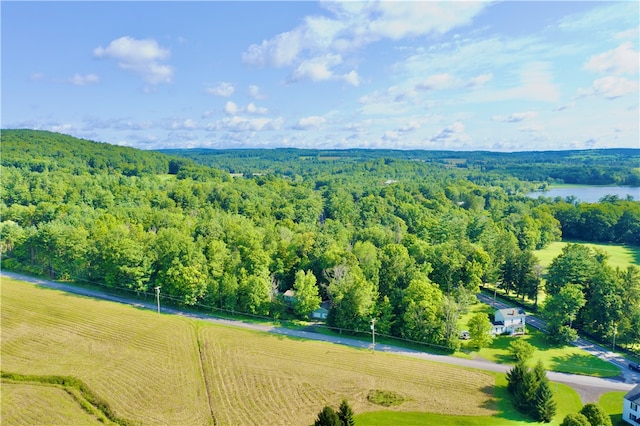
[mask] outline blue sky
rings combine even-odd
[[[1,2],[2,35],[2,128],[29,128],[56,131],[93,140],[142,148],[375,148],[517,151],[624,147],[639,148],[639,55],[640,3],[636,1],[614,2],[456,2],[335,2]]]

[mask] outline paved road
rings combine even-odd
[[[601,346],[588,341],[582,338],[579,338],[572,344],[620,368],[622,377],[626,383],[635,384],[640,383],[640,372],[635,372],[628,367],[630,361],[619,354],[611,351]],[[489,305],[497,309],[511,308],[514,305],[509,305],[499,300],[495,300],[491,297],[481,293],[476,296],[481,302]],[[547,332],[546,322],[535,316],[528,314],[526,318],[526,323],[544,332]]]
[[[370,343],[344,337],[328,336],[310,331],[289,329],[282,327],[217,318],[203,314],[186,312],[170,308],[162,307],[162,313],[195,318],[219,324],[296,337],[344,345],[359,348],[371,349]],[[584,402],[595,402],[599,394],[610,391],[628,391],[635,385],[617,380],[559,373],[547,372],[550,380],[565,383],[575,388],[582,397]],[[5,271],[0,271],[0,280],[4,276],[23,281],[29,282],[42,286],[91,297],[98,298],[152,310],[156,310],[158,306],[154,303],[150,303],[107,294],[100,291],[36,278]],[[430,354],[390,345],[376,344],[375,351],[389,352],[411,357],[478,369],[499,372],[507,372],[512,366],[503,364],[499,364],[479,359],[464,359],[451,356]]]

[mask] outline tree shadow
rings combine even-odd
[[[555,363],[553,370],[559,372],[593,376],[611,376],[610,371],[612,370],[600,368],[598,364],[599,359],[589,354],[570,354],[572,355],[555,356],[551,358],[551,362]]]
[[[487,386],[482,389],[484,393],[492,397],[492,398],[483,404],[483,408],[499,411],[493,417],[498,419],[502,419],[516,422],[535,423],[539,423],[524,414],[516,410],[513,404],[512,398],[507,390],[506,386],[494,385],[496,386]]]

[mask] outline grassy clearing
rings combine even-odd
[[[491,417],[481,416],[455,416],[430,413],[381,411],[359,414],[354,417],[358,425],[367,426],[382,426],[386,425],[407,426],[435,425],[448,426],[461,425],[468,426],[484,426],[488,425],[505,426],[530,425],[533,421],[517,411],[511,406],[506,388],[506,379],[504,374],[496,374],[496,395],[499,413]],[[552,389],[557,406],[557,413],[550,425],[559,425],[566,414],[579,411],[582,406],[579,395],[571,388],[562,384],[552,383]]]
[[[543,333],[527,326],[527,335],[517,337],[501,336],[497,337],[489,348],[483,348],[477,354],[486,359],[496,362],[513,364],[508,348],[514,338],[524,339],[534,346],[536,350],[530,363],[532,367],[538,360],[542,361],[546,369],[552,371],[603,377],[613,377],[620,374],[620,369],[574,346],[556,346],[549,344]]]
[[[577,241],[564,241],[560,242],[554,242],[550,244],[545,248],[541,250],[534,251],[534,253],[539,260],[541,265],[546,269],[557,256],[561,254],[563,248],[570,243],[578,243],[592,248],[596,248],[603,251],[609,255],[607,262],[610,266],[615,267],[626,268],[631,265],[640,266],[640,247],[611,244],[601,244],[585,243]]]
[[[19,283],[2,278],[2,370],[14,373],[44,376],[50,375],[71,376],[83,381],[96,395],[106,400],[118,417],[150,424],[207,424],[210,420],[199,362],[193,322],[184,318],[164,316],[114,303],[75,296],[52,290],[41,289],[31,284]]]
[[[3,381],[0,386],[2,396],[1,401],[2,423],[9,425],[60,425],[65,424],[88,425],[104,425],[97,416],[91,414],[84,410],[72,396],[63,389],[58,387],[24,383],[12,383]]]
[[[613,425],[620,425],[627,424],[622,421],[623,402],[626,392],[609,392],[602,395],[597,403],[609,414]]]
[[[488,418],[499,413],[492,374],[388,354],[220,326],[187,318],[162,315],[128,306],[76,296],[2,278],[2,370],[26,375],[53,375],[72,376],[84,382],[99,397],[105,400],[119,417],[145,424],[212,424],[214,417],[216,424],[310,424],[323,405],[337,406],[342,399],[347,399],[358,414],[381,409],[367,400],[369,392],[376,389],[394,392],[404,398],[404,403],[389,409],[395,412],[431,412],[453,416],[479,416]],[[68,411],[55,397],[47,397],[53,410]],[[6,402],[3,391],[3,424],[14,424],[5,418],[4,407],[17,406],[18,402]],[[21,386],[19,393],[30,394],[32,387],[4,382],[1,386]],[[91,424],[75,420],[72,424]]]

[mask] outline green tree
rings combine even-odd
[[[310,270],[306,272],[301,270],[296,273],[295,277],[294,288],[296,292],[296,298],[293,304],[294,313],[301,317],[306,317],[320,306],[321,300],[316,283],[316,278]]]
[[[337,413],[342,425],[345,426],[355,426],[354,413],[351,407],[346,400],[343,400],[340,405]]]
[[[405,338],[422,342],[441,343],[444,336],[444,324],[442,312],[442,306],[443,296],[441,291],[438,286],[430,282],[427,278],[421,279],[413,278],[405,291],[403,300],[404,312],[402,318],[402,334]]]
[[[587,418],[591,426],[612,426],[611,419],[604,409],[599,405],[595,403],[586,403],[579,412]]]
[[[533,355],[535,351],[535,347],[529,343],[525,340],[521,339],[516,339],[511,342],[509,346],[509,351],[512,355],[515,360],[519,363],[528,361]]]
[[[591,426],[588,419],[584,415],[580,413],[571,413],[567,414],[560,425],[561,426]]]
[[[584,296],[582,286],[577,284],[567,284],[561,288],[559,292],[547,299],[543,307],[543,316],[548,320],[548,328],[550,332],[548,335],[550,339],[559,343],[568,343],[577,339],[577,332],[572,329],[572,325],[580,309],[586,304],[586,300]]]
[[[547,294],[552,296],[558,293],[563,286],[569,283],[578,284],[587,287],[590,280],[598,268],[601,258],[592,249],[587,246],[579,244],[569,244],[562,248],[562,253],[554,259],[549,267],[545,289]]]
[[[489,346],[494,338],[490,333],[492,326],[488,316],[483,313],[475,313],[469,321],[468,325],[471,338],[470,342],[473,347],[480,349]]]
[[[547,423],[551,422],[556,413],[556,403],[553,397],[553,393],[550,388],[548,380],[543,380],[538,385],[535,396],[534,412],[537,420]]]
[[[334,410],[334,409],[329,406],[325,406],[320,412],[317,417],[314,423],[314,426],[341,426],[342,423],[338,415]]]
[[[328,325],[341,329],[350,330],[365,330],[369,328],[369,321],[372,315],[377,297],[376,290],[372,283],[366,280],[358,266],[337,265],[329,270],[327,274],[329,281],[328,292],[332,305],[327,319]]]

